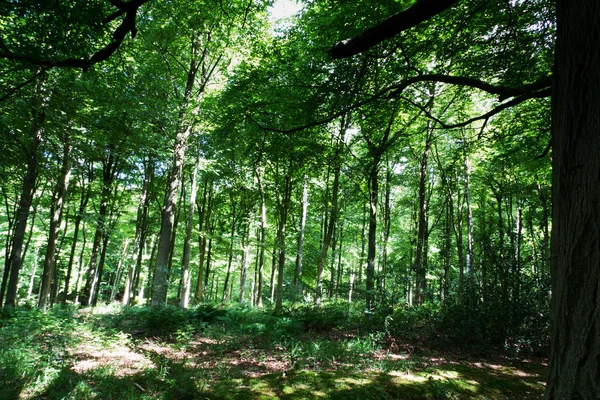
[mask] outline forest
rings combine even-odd
[[[600,79],[600,5],[582,0],[384,0],[379,2],[334,0],[105,0],[65,1],[5,0],[0,3],[0,255],[0,399],[37,399],[355,398],[360,399],[598,399],[600,395]]]

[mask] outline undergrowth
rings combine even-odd
[[[438,362],[427,361],[427,354],[415,354],[413,345],[440,337],[439,328],[448,323],[443,310],[430,306],[415,309],[401,308],[376,313],[366,318],[359,305],[327,304],[319,308],[307,306],[291,306],[279,312],[239,306],[226,308],[207,303],[185,310],[170,306],[158,308],[113,306],[105,308],[83,309],[57,307],[47,312],[34,309],[15,310],[0,319],[0,399],[38,398],[59,399],[118,398],[147,399],[170,398],[235,398],[286,397],[311,397],[399,398],[395,392],[401,379],[393,374],[412,374],[415,383],[404,387],[413,399],[449,399],[481,390],[462,383],[474,381],[457,377],[452,379],[436,370]],[[445,334],[449,343],[457,339],[450,333]],[[532,386],[523,384],[519,390]],[[466,369],[461,374],[473,374]]]

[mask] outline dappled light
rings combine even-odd
[[[219,0],[0,0],[0,399],[199,399],[204,398],[507,399],[575,400],[596,398],[600,390],[600,134],[600,2],[581,0]]]
[[[66,398],[142,398],[147,399],[172,398],[312,398],[411,399],[450,398],[473,399],[537,399],[545,386],[542,382],[547,369],[541,362],[522,362],[499,357],[493,363],[475,360],[467,353],[461,354],[462,358],[426,349],[409,354],[397,348],[390,349],[380,334],[355,335],[333,339],[322,333],[298,333],[294,336],[285,330],[273,335],[265,332],[243,333],[247,326],[266,320],[275,325],[292,317],[255,313],[249,318],[240,310],[223,310],[229,318],[210,322],[192,318],[182,326],[175,324],[157,331],[147,322],[154,320],[143,310],[120,310],[113,308],[91,314],[74,313],[22,314],[19,319],[2,320],[0,335],[3,340],[22,328],[25,320],[30,329],[13,344],[20,353],[0,352],[1,374],[4,385],[0,392],[5,399]],[[41,350],[54,356],[34,358],[33,354]],[[39,342],[40,334],[45,336],[44,345]]]

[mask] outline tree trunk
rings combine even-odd
[[[597,399],[600,392],[600,176],[600,71],[600,52],[597,47],[600,40],[600,2],[580,1],[557,0],[557,38],[552,101],[553,155],[553,208],[551,249],[552,287],[552,346],[546,393],[547,400]]]
[[[467,154],[465,154],[465,178],[464,182],[465,188],[464,187],[465,202],[467,214],[467,248],[465,270],[470,280],[471,279],[473,272],[474,245],[473,232],[473,217],[470,196],[470,184],[471,164]]]
[[[279,221],[276,241],[278,253],[278,268],[277,285],[275,307],[276,310],[281,310],[283,299],[283,285],[286,250],[286,233],[287,221],[291,202],[292,186],[291,165],[284,178],[284,184],[282,196],[278,199]]]
[[[366,283],[366,312],[371,313],[374,311],[374,301],[375,289],[374,285],[375,271],[376,243],[377,215],[379,186],[378,177],[378,160],[374,160],[371,166],[368,183],[369,191],[369,220],[367,254]]]
[[[426,275],[427,273],[427,254],[428,250],[427,245],[429,232],[428,223],[428,209],[426,187],[428,176],[428,165],[432,134],[432,130],[428,125],[423,155],[420,163],[419,184],[419,190],[418,197],[419,201],[416,251],[415,268],[415,298],[414,302],[417,307],[424,303],[427,283]]]
[[[35,109],[33,118],[31,142],[27,150],[26,158],[27,160],[27,168],[23,183],[17,215],[18,217],[16,224],[14,236],[10,253],[10,271],[6,296],[5,307],[15,307],[16,303],[20,268],[21,268],[23,260],[23,246],[28,216],[33,198],[35,183],[38,171],[39,155],[39,148],[42,141],[42,137],[43,127],[46,117],[45,111],[47,103],[43,90],[44,82],[38,82],[36,87],[37,95]],[[2,302],[2,298],[0,298],[0,306]]]
[[[240,273],[240,304],[244,304],[245,298],[247,276],[250,260],[250,244],[251,232],[250,223],[252,219],[252,214],[250,214],[247,219],[246,234],[242,240],[242,247],[243,251],[242,260],[242,267]]]
[[[385,191],[384,197],[383,228],[382,258],[381,279],[381,285],[380,289],[383,298],[386,292],[386,277],[388,273],[387,268],[387,259],[388,245],[391,227],[391,208],[390,204],[391,190],[392,170],[389,166],[386,170]]]
[[[199,304],[204,299],[205,289],[204,265],[208,232],[208,225],[210,217],[209,207],[207,207],[207,200],[210,204],[210,197],[212,197],[212,181],[210,184],[211,188],[209,197],[209,179],[205,177],[202,199],[202,203],[197,205],[199,216],[198,220],[199,240],[199,264],[194,301]]]
[[[62,220],[63,211],[68,189],[71,169],[70,164],[70,150],[71,150],[69,133],[67,132],[63,141],[63,154],[62,165],[51,207],[51,219],[49,227],[49,232],[46,251],[39,299],[38,300],[38,306],[42,308],[47,307],[50,301],[50,295],[52,284],[57,285],[56,276],[56,246]]]
[[[151,156],[144,160],[144,180],[142,186],[142,190],[140,194],[136,218],[136,227],[132,254],[126,280],[122,302],[124,306],[131,305],[135,296],[135,288],[136,276],[139,276],[142,263],[143,250],[146,239],[148,224],[148,212],[150,204],[149,188],[154,175],[154,161]]]
[[[191,239],[194,215],[197,190],[197,177],[200,159],[200,152],[198,152],[192,176],[192,180],[187,222],[186,229],[186,235],[184,241],[184,247],[182,265],[182,291],[180,303],[180,308],[188,308],[189,303],[191,280],[189,269],[190,253]]]
[[[226,275],[223,287],[223,292],[221,301],[221,305],[224,305],[228,292],[228,287],[230,279],[232,262],[233,262],[233,255],[234,241],[236,222],[236,207],[237,203],[232,194],[231,199],[231,205],[232,209],[231,218],[231,223],[230,244],[228,254],[228,261],[227,266]]]
[[[122,252],[117,264],[117,268],[112,286],[109,303],[112,303],[115,299],[117,293],[119,289],[119,285],[121,278],[123,262],[126,258],[127,254],[127,250],[129,245],[129,239],[125,239],[123,246]]]
[[[108,242],[109,202],[114,179],[117,174],[118,163],[118,158],[115,153],[115,148],[114,144],[110,144],[107,148],[108,155],[103,162],[103,177],[100,207],[93,244],[92,252],[88,274],[84,291],[87,305],[95,305],[102,276],[104,258],[102,254],[105,250],[105,246]],[[100,254],[100,260],[97,259]]]
[[[339,148],[340,144],[337,144],[335,157],[333,161],[334,165],[334,177],[331,192],[331,199],[326,197],[326,210],[325,214],[329,216],[324,221],[325,226],[322,245],[319,257],[317,269],[317,287],[315,301],[316,305],[320,306],[323,294],[323,287],[322,283],[324,271],[328,250],[333,237],[338,214],[338,200],[340,181],[341,165],[338,159]],[[333,273],[331,274],[330,291],[332,290],[333,282]]]
[[[307,216],[308,200],[308,178],[305,174],[304,179],[304,184],[302,202],[302,211],[300,225],[300,229],[298,241],[296,264],[296,270],[295,281],[297,289],[297,293],[300,300],[302,300],[303,294],[303,284],[302,280],[303,270],[303,250],[305,235],[306,220]]]
[[[259,256],[257,272],[256,295],[255,303],[258,308],[262,308],[263,304],[262,295],[262,289],[265,249],[267,220],[266,213],[266,207],[265,196],[260,175],[258,169],[255,168],[255,174],[256,174],[259,191],[261,204],[261,223],[260,227],[259,250]]]

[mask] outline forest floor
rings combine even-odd
[[[196,321],[191,324],[189,317],[173,317],[163,314],[154,315],[151,311],[97,313],[89,311],[78,311],[69,315],[24,311],[0,322],[0,399],[318,399],[538,399],[542,396],[547,366],[543,359],[510,358],[500,353],[478,356],[471,351],[433,349],[414,339],[409,341],[377,332],[367,334],[324,326],[320,329],[300,330],[297,320],[256,313],[222,315],[210,323]]]

